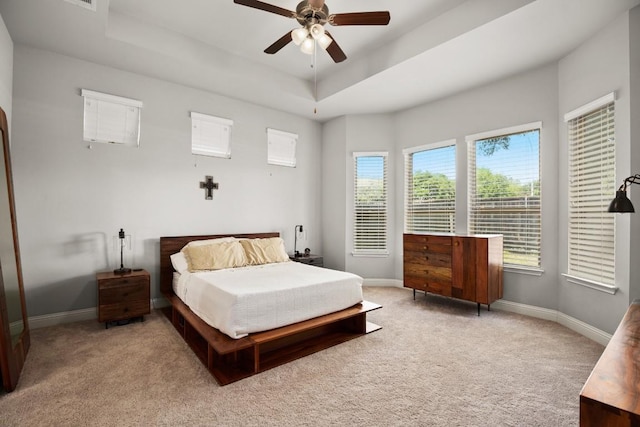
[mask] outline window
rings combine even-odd
[[[456,153],[455,140],[403,150],[405,161],[405,232],[455,232],[455,193],[456,178],[455,174],[456,162]]]
[[[614,239],[615,227],[614,215],[607,212],[608,205],[615,193],[615,137],[614,114],[614,94],[610,94],[584,107],[566,115],[564,120],[568,122],[569,154],[569,248],[568,275],[605,285],[615,285]]]
[[[362,254],[367,255],[388,255],[387,245],[387,153],[354,153],[354,228],[353,233],[354,255]]]
[[[140,110],[143,105],[140,101],[83,89],[81,94],[84,98],[84,124],[83,137],[85,141],[94,142],[124,144],[137,146],[139,142]]]
[[[539,143],[541,123],[540,122],[467,137],[469,166],[469,231],[474,234],[503,234],[504,264],[529,268],[540,268],[541,226],[541,200],[539,157]]]
[[[287,132],[268,128],[267,130],[268,154],[268,164],[292,167],[296,167],[296,147],[298,136],[299,135]]]
[[[192,126],[192,153],[194,154],[218,157],[227,158],[231,158],[231,151],[230,144],[233,121],[195,112],[191,112]]]

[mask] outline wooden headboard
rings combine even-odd
[[[160,237],[160,289],[163,295],[173,295],[173,290],[172,283],[174,270],[170,260],[170,256],[178,252],[188,243],[192,241],[211,239],[226,237],[249,238],[265,238],[278,237],[281,235],[277,232],[269,232],[265,233],[235,234],[202,235],[198,236],[188,236]]]

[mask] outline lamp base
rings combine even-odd
[[[131,273],[132,270],[130,268],[126,268],[122,267],[118,269],[116,269],[114,270],[114,274],[126,274]]]

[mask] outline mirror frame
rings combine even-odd
[[[8,190],[9,206],[11,221],[17,272],[18,287],[20,296],[23,325],[23,329],[14,346],[12,339],[8,317],[7,303],[2,274],[0,274],[0,369],[2,376],[2,383],[5,391],[10,392],[15,389],[30,345],[30,335],[26,308],[18,238],[12,175],[11,170],[8,123],[4,110],[0,107],[0,128],[2,136],[2,143],[4,154],[4,165]]]

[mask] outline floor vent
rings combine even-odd
[[[89,10],[96,11],[96,4],[98,0],[64,0],[66,1]]]

